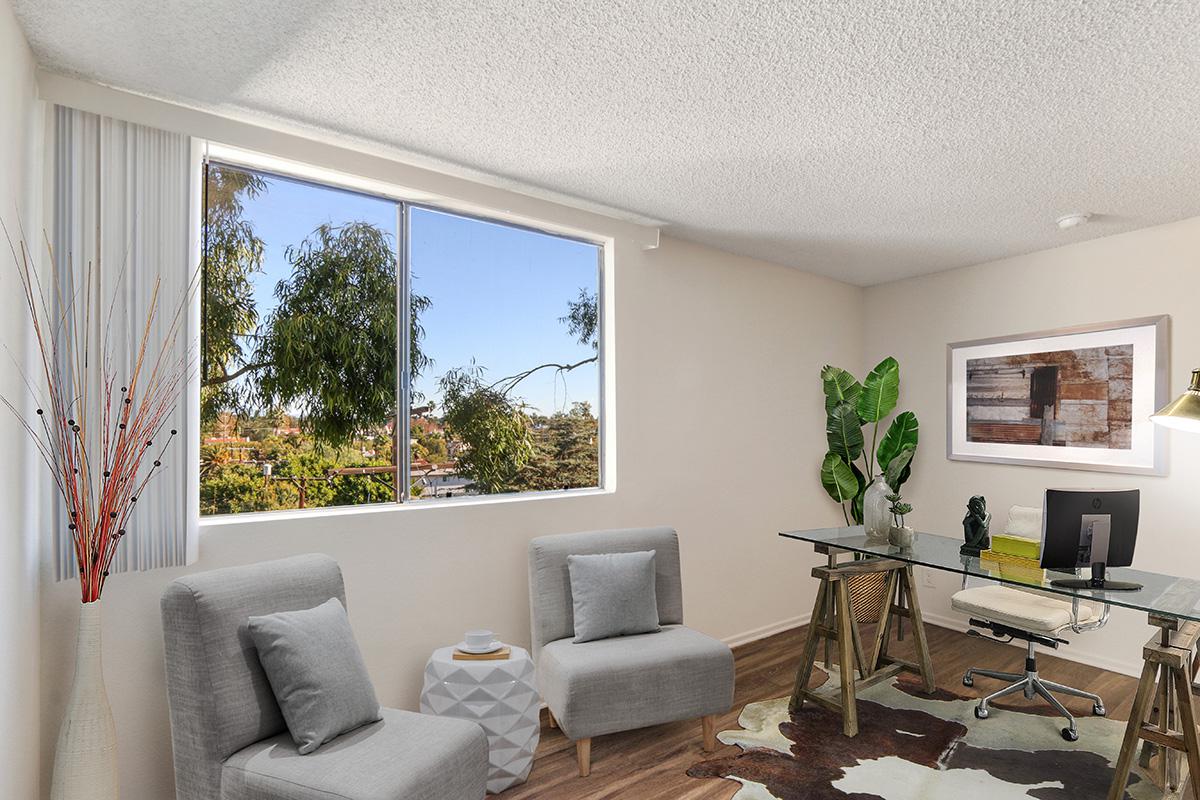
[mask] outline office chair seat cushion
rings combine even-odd
[[[990,585],[961,590],[952,596],[952,609],[975,617],[1005,624],[1029,632],[1055,633],[1072,624],[1072,603],[1029,591],[996,585]],[[1092,611],[1086,604],[1079,604],[1077,623],[1088,622],[1094,616]]]

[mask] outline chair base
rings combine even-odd
[[[1076,688],[1041,679],[1038,674],[1034,641],[1029,641],[1025,674],[1020,674],[977,668],[968,669],[962,678],[964,686],[973,686],[975,675],[1011,683],[1007,686],[982,698],[976,707],[975,714],[978,719],[986,719],[989,715],[989,705],[999,698],[1020,692],[1029,700],[1039,696],[1067,720],[1068,726],[1062,729],[1062,738],[1074,742],[1078,737],[1076,719],[1053,693],[1089,699],[1093,702],[1093,713],[1098,716],[1107,715],[1102,699],[1099,695]]]

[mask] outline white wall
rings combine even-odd
[[[0,482],[0,719],[9,720],[15,735],[7,736],[0,764],[0,797],[21,798],[37,796],[39,727],[38,686],[38,578],[32,477],[32,451],[18,426],[8,418],[0,426]],[[0,218],[11,231],[19,220],[36,242],[40,224],[38,215],[31,213],[37,208],[40,153],[40,140],[35,147],[40,124],[32,54],[8,4],[0,0]],[[17,278],[6,242],[0,241],[0,341],[21,358],[29,344]],[[20,401],[25,391],[6,354],[0,373],[0,394]],[[0,408],[0,415],[9,418],[7,409]]]
[[[810,549],[775,536],[780,529],[835,523],[837,510],[820,489],[815,472],[825,445],[819,369],[827,360],[859,368],[861,288],[666,238],[657,250],[646,250],[617,227],[615,277],[617,484],[616,493],[455,507],[419,506],[361,513],[295,515],[205,527],[195,571],[319,550],[337,558],[345,572],[350,616],[383,703],[415,708],[425,659],[432,648],[454,642],[465,628],[488,626],[517,644],[528,642],[526,543],[539,534],[610,527],[664,524],[676,526],[681,537],[687,622],[720,638],[742,639],[794,624],[811,606]],[[161,589],[183,569],[115,576],[105,591],[105,671],[118,729],[123,796],[147,800],[171,797],[173,784],[158,605]],[[54,735],[70,679],[70,653],[79,593],[73,584],[45,581],[43,588],[43,775],[49,775]],[[225,126],[220,133],[247,141],[248,129]],[[350,157],[324,148],[308,148],[307,156]],[[304,149],[296,139],[279,136],[278,147]],[[485,189],[461,199],[482,201]],[[376,162],[376,177],[389,166]]]
[[[1200,217],[943,273],[872,287],[865,292],[865,360],[871,363],[889,353],[902,364],[902,404],[918,413],[922,440],[912,480],[905,488],[916,508],[913,517],[916,528],[959,535],[968,497],[984,493],[999,529],[1011,504],[1040,505],[1044,487],[1134,487],[1142,489],[1141,521],[1135,563],[1140,569],[1193,576],[1200,561],[1200,496],[1200,436],[1170,432],[1168,477],[1150,477],[953,461],[946,459],[946,345],[951,342],[1161,314],[1171,315],[1171,398],[1185,389],[1192,368],[1200,365],[1200,321],[1194,300],[1200,295]],[[1140,648],[1151,634],[1142,614],[1117,610],[1107,629],[1078,636],[1062,655],[1134,675],[1140,667]],[[928,615],[957,620],[947,598],[960,584],[947,574],[933,576],[937,589],[925,589],[923,605]]]
[[[1190,488],[1197,482],[1200,438],[1173,437],[1170,478],[1141,478],[945,460],[945,344],[951,341],[1162,313],[1172,314],[1172,392],[1180,391],[1190,366],[1200,363],[1200,325],[1189,304],[1200,288],[1200,219],[865,290],[664,237],[659,250],[643,250],[644,231],[519,195],[417,170],[371,155],[45,75],[42,94],[72,105],[420,187],[470,203],[579,227],[605,224],[616,242],[615,331],[618,490],[609,494],[454,507],[423,506],[361,513],[295,515],[205,527],[195,571],[313,551],[329,552],[344,566],[352,620],[383,702],[407,708],[416,705],[423,662],[431,648],[454,641],[462,630],[484,624],[514,643],[529,639],[525,543],[537,534],[615,526],[671,523],[682,538],[686,612],[689,623],[727,640],[741,640],[797,622],[810,607],[809,548],[774,536],[779,529],[836,524],[841,516],[816,483],[815,471],[825,448],[818,368],[830,361],[860,372],[888,353],[901,360],[903,378],[902,405],[919,413],[923,448],[909,489],[919,527],[957,534],[968,495],[983,492],[999,518],[1011,503],[1036,503],[1045,485],[1134,485],[1144,489],[1140,567],[1176,571],[1197,553]],[[104,599],[106,675],[118,726],[123,794],[144,800],[173,796],[158,603],[161,588],[184,569],[117,576]],[[55,734],[69,682],[77,590],[73,584],[42,581],[41,773],[47,787]],[[1147,632],[1139,616],[1118,614],[1108,630],[1080,637],[1073,654],[1104,666],[1132,670]],[[955,581],[936,576],[925,603],[934,619],[951,620],[947,599]],[[33,618],[26,582],[23,614],[0,617],[0,626]],[[33,643],[35,634],[22,630],[0,640]]]

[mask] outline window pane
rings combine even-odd
[[[420,369],[414,371],[411,427],[411,493],[415,499],[463,495],[594,487],[599,486],[599,324],[598,303],[600,248],[592,244],[422,208],[410,208],[409,241],[413,308],[417,313]]]
[[[201,514],[211,514],[385,502],[396,497],[394,430],[396,413],[397,325],[397,203],[383,199],[213,164],[206,171],[202,332]]]

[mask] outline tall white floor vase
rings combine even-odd
[[[74,680],[57,742],[51,793],[51,800],[116,800],[118,793],[115,727],[103,680],[101,649],[101,610],[99,601],[81,604],[76,646],[76,662]]]

